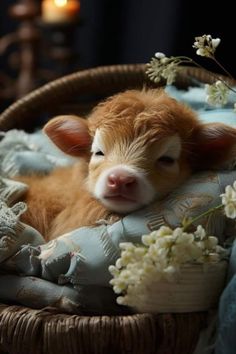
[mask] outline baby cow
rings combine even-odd
[[[207,169],[216,169],[228,167],[234,163],[236,151],[236,130],[223,124],[203,124],[192,110],[169,97],[162,89],[131,90],[114,95],[96,107],[87,120],[74,116],[59,116],[49,121],[44,128],[45,133],[62,151],[79,159],[73,166],[57,169],[47,176],[42,177],[36,176],[24,177],[20,179],[29,184],[29,189],[26,199],[28,210],[23,216],[23,221],[30,224],[41,232],[47,240],[54,238],[75,228],[94,225],[101,219],[105,219],[111,222],[122,216],[163,197],[183,182],[195,171]]]

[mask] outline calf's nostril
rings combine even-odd
[[[118,188],[123,186],[128,187],[129,187],[135,184],[136,180],[136,178],[135,177],[131,175],[119,174],[110,174],[107,179],[107,186],[110,188]]]
[[[112,174],[108,176],[107,183],[108,187],[114,188],[118,186],[119,184],[119,180],[118,176],[117,176],[113,174]]]

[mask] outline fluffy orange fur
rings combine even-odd
[[[28,211],[22,216],[22,220],[39,230],[48,240],[79,227],[95,225],[99,219],[115,220],[122,216],[108,210],[103,204],[92,195],[95,182],[103,170],[116,164],[123,163],[130,164],[136,168],[144,170],[150,183],[160,192],[160,197],[164,196],[185,180],[195,171],[199,170],[225,167],[234,161],[236,141],[236,130],[223,124],[203,124],[192,110],[186,106],[169,97],[163,90],[130,90],[113,96],[97,106],[86,120],[76,117],[67,116],[57,117],[48,122],[44,130],[54,143],[66,153],[81,158],[79,162],[72,166],[55,170],[49,176],[31,176],[18,178],[29,185],[29,190],[26,196]],[[158,154],[171,136],[177,136],[181,142],[181,151],[176,163],[178,168],[174,170],[163,168],[162,162],[158,160]],[[107,154],[101,163],[90,162],[92,141],[97,129],[101,131],[105,149]]]

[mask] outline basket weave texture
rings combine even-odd
[[[55,309],[36,310],[21,306],[0,304],[0,353],[23,354],[29,353],[36,354],[94,354],[116,353],[143,354],[189,354],[193,352],[200,332],[206,324],[206,312],[167,314],[138,314],[122,316],[82,316],[57,313]],[[129,65],[118,65],[85,70],[66,76],[47,84],[27,95],[13,104],[0,115],[0,130],[6,131],[10,129],[22,129],[30,132],[40,125],[42,115],[49,116],[58,111],[64,104],[69,110],[72,104],[76,104],[76,110],[78,114],[84,110],[84,106],[78,103],[86,100],[86,109],[93,107],[99,99],[128,88],[140,88],[144,85],[152,86],[145,74],[145,64],[134,64]],[[209,72],[197,68],[185,67],[177,79],[177,85],[185,89],[196,79],[203,82],[211,83],[213,79]]]
[[[177,354],[192,353],[197,340],[200,328],[203,328],[205,321],[205,313],[182,314],[174,315],[169,314],[161,315],[138,314],[130,316],[97,316],[89,317],[54,313],[52,310],[34,310],[22,307],[0,305],[0,353],[23,354],[96,354],[128,354],[132,353],[137,354],[156,354],[173,353]]]
[[[144,86],[154,86],[145,74],[145,64],[131,64],[127,65],[121,65],[107,66],[80,71],[63,77],[47,84],[25,96],[14,103],[0,114],[0,130],[6,131],[13,128],[18,129],[23,129],[27,131],[34,129],[38,125],[40,115],[48,113],[49,116],[55,112],[55,110],[64,104],[79,102],[80,98],[90,104],[89,107],[92,107],[97,102],[95,98],[105,97],[117,92],[130,88],[140,88]],[[179,87],[186,88],[190,85],[193,85],[195,79],[201,82],[211,83],[215,80],[212,75],[207,71],[193,67],[183,67],[180,74],[177,78],[176,83]],[[67,111],[67,114],[71,113]]]

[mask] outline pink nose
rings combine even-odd
[[[111,189],[115,190],[120,188],[127,187],[127,188],[131,187],[135,184],[136,180],[135,176],[129,174],[124,172],[114,172],[110,174],[107,179],[107,186]]]

